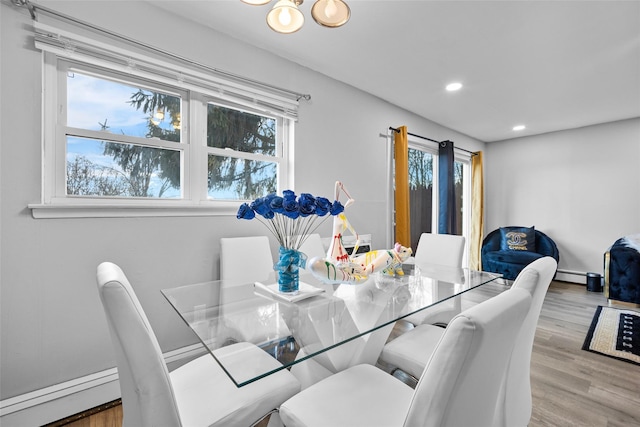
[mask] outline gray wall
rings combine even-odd
[[[41,54],[33,48],[31,21],[27,12],[1,2],[1,22],[1,192],[1,339],[0,368],[2,375],[0,399],[6,399],[115,366],[107,328],[95,285],[95,268],[106,259],[120,264],[132,283],[165,352],[194,342],[189,332],[159,293],[162,288],[218,278],[220,237],[267,233],[259,224],[228,217],[124,218],[98,219],[33,219],[27,205],[41,201]],[[386,230],[385,217],[385,139],[378,136],[390,126],[408,125],[410,131],[436,139],[451,139],[460,147],[472,150],[484,149],[484,144],[416,116],[365,93],[273,55],[175,17],[141,2],[46,2],[47,6],[150,44],[158,44],[156,28],[170,28],[161,44],[165,49],[233,73],[312,95],[311,102],[302,101],[295,136],[295,190],[330,196],[336,179],[343,181],[357,200],[348,217],[360,233],[372,233],[375,245],[383,244]]]
[[[551,237],[558,246],[560,254],[559,269],[581,272],[602,272],[604,251],[619,237],[640,232],[640,118],[487,144],[485,172],[486,186],[486,233],[501,226],[511,225],[534,226]]]

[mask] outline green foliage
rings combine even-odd
[[[118,195],[136,197],[161,197],[168,188],[181,188],[181,157],[179,151],[118,142],[103,141],[103,154],[112,158],[119,168],[107,168],[91,163],[87,158],[77,159],[68,168],[69,194]],[[272,156],[276,156],[276,119],[210,104],[207,113],[207,146],[239,152]],[[241,199],[251,199],[277,191],[277,165],[272,162],[230,156],[208,155],[208,189],[226,193],[231,192]],[[128,103],[136,109],[147,115],[147,138],[181,143],[181,99],[177,96],[139,89],[129,97]],[[158,177],[161,181],[161,188],[158,195],[150,195],[150,184]],[[108,131],[107,119],[100,124],[102,131]],[[173,126],[169,129],[159,123],[169,121]]]
[[[168,170],[177,170],[179,184],[179,176],[180,154],[178,151],[173,151],[133,145],[108,142],[104,142],[104,154],[108,155],[114,158],[120,166],[122,170],[121,174],[123,178],[128,184],[128,188],[127,195],[134,197],[150,197],[149,188],[153,174],[157,173],[164,181],[162,188],[167,189],[171,182],[171,176],[163,169],[158,167],[162,164],[167,165]],[[162,198],[162,193],[157,196]]]
[[[235,151],[268,155],[276,155],[276,120],[271,118],[243,112],[209,104],[207,118],[207,146],[218,148],[229,148]],[[242,199],[249,200],[277,191],[277,178],[272,164],[267,162],[231,157],[210,155],[208,159],[208,188],[216,190],[232,190]]]
[[[164,181],[162,188],[174,187],[180,189],[180,156],[178,152],[169,150],[151,149],[139,146],[111,143],[105,143],[104,153],[113,157],[128,176],[132,195],[139,197],[148,197],[151,178],[155,172]],[[130,96],[129,103],[137,109],[149,115],[147,124],[148,130],[146,137],[176,142],[180,142],[181,101],[179,97],[139,89]],[[162,129],[159,125],[158,120],[163,120],[166,113],[170,115],[174,128],[173,130]],[[156,118],[156,114],[162,114],[162,119]],[[163,196],[161,191],[159,197]]]

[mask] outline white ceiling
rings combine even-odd
[[[454,1],[410,1],[346,0],[351,9],[351,19],[345,26],[335,29],[320,27],[309,15],[314,0],[306,0],[300,7],[305,16],[305,25],[299,32],[288,35],[275,33],[266,26],[265,16],[276,0],[265,6],[251,6],[236,0],[182,1],[153,0],[154,4],[346,83],[447,127],[483,141],[494,141],[579,127],[640,116],[640,1]],[[454,93],[445,92],[444,86],[451,81],[463,82],[463,89]],[[514,132],[511,128],[519,123],[528,126],[524,131]]]

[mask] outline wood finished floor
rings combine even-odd
[[[545,298],[536,334],[532,357],[532,379],[533,413],[529,427],[621,427],[640,426],[640,366],[581,350],[584,339],[597,305],[607,305],[607,301],[601,293],[586,292],[585,286],[553,281]],[[111,408],[68,423],[55,423],[56,427],[64,425],[74,427],[122,427],[122,407],[117,405]],[[631,306],[622,304],[617,306],[627,308]]]
[[[590,293],[582,286],[560,282],[553,282],[545,299],[537,329],[532,356],[532,379],[533,413],[530,426],[556,426],[605,427],[640,426],[640,366],[582,350],[584,339],[598,305],[607,305],[607,301],[601,293]],[[623,308],[630,308],[629,304],[610,304]]]

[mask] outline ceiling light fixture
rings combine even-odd
[[[447,91],[456,91],[462,88],[463,85],[462,84],[458,82],[454,82],[447,85],[446,88]]]
[[[304,23],[304,16],[297,6],[303,4],[303,0],[278,0],[272,9],[267,15],[267,23],[270,28],[279,33],[288,34],[298,31]],[[311,14],[316,23],[325,27],[334,28],[344,25],[350,19],[350,8],[343,0],[316,0],[311,10]],[[269,3],[271,0],[240,0],[245,3],[253,5],[263,5]]]
[[[523,125],[517,125],[512,128],[513,131],[520,131],[525,129],[526,127]]]

